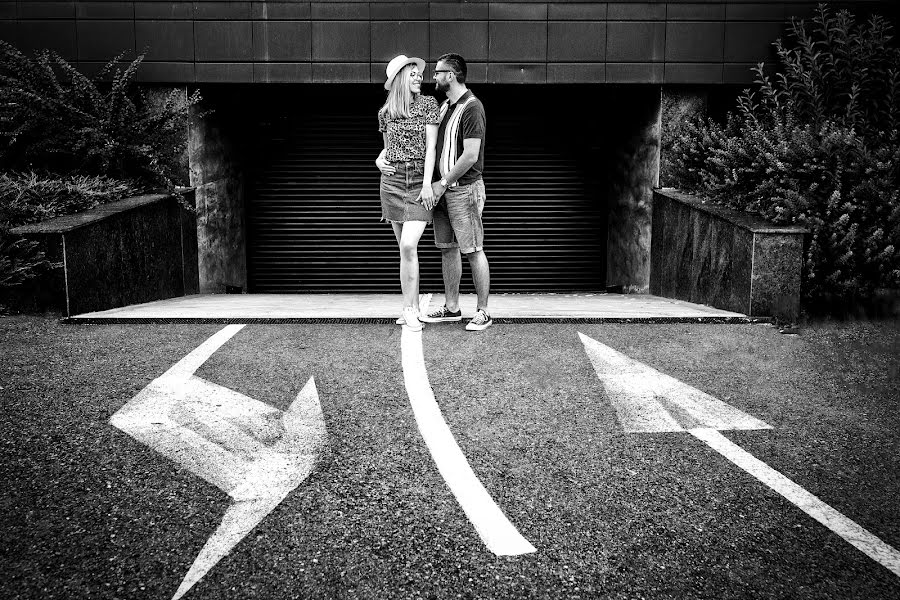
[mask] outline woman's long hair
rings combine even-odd
[[[391,84],[386,101],[380,110],[388,119],[408,118],[410,114],[410,108],[413,102],[413,95],[409,90],[410,73],[414,65],[411,63],[404,66],[394,78]]]

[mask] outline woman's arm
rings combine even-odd
[[[426,152],[424,168],[423,185],[419,197],[426,209],[432,209],[436,203],[437,199],[433,194],[432,183],[432,178],[436,154],[436,144],[438,129],[438,124],[426,124]]]

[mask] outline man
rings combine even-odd
[[[485,201],[485,189],[482,177],[484,165],[484,148],[486,121],[483,105],[466,86],[467,66],[462,56],[450,53],[439,57],[434,73],[436,89],[446,93],[447,99],[441,106],[441,119],[437,141],[437,165],[433,187],[435,197],[442,197],[434,212],[434,229],[435,245],[441,250],[445,301],[444,306],[420,318],[425,323],[460,322],[462,317],[459,307],[459,287],[462,271],[461,254],[467,255],[477,293],[477,311],[465,328],[471,331],[481,331],[492,325],[488,304],[490,281],[489,264],[483,249],[483,234],[482,213]]]

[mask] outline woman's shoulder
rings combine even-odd
[[[416,104],[420,106],[424,110],[431,110],[437,108],[438,104],[436,98],[432,96],[422,94],[417,98]]]

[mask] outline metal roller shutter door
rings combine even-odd
[[[382,145],[374,114],[384,95],[369,88],[358,94],[337,93],[319,85],[282,109],[273,105],[257,130],[248,194],[248,261],[251,293],[399,292],[399,258],[391,227],[380,221],[379,174],[373,163]],[[484,215],[486,252],[490,260],[493,292],[602,290],[605,282],[605,213],[595,185],[578,144],[563,138],[545,122],[535,124],[524,105],[518,111],[497,109],[492,107],[520,107],[504,97],[511,92],[480,85],[475,91],[485,103],[488,120],[485,173],[487,203]],[[439,251],[433,247],[433,235],[428,227],[419,246],[421,291],[442,291]],[[462,292],[472,292],[471,278],[464,260]]]

